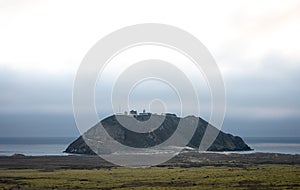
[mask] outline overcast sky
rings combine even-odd
[[[190,33],[199,39],[210,51],[219,67],[224,79],[227,96],[227,110],[222,130],[241,136],[300,136],[300,36],[300,3],[296,1],[208,1],[179,1],[169,0],[161,1],[157,0],[147,1],[134,0],[130,1],[114,0],[105,3],[98,1],[30,1],[0,1],[0,136],[74,136],[78,135],[72,112],[72,88],[76,72],[84,56],[95,43],[109,33],[126,26],[142,23],[161,23],[176,26]],[[143,97],[140,104],[136,104],[137,109],[141,109]],[[137,90],[133,96],[143,95]],[[102,111],[102,116],[108,115],[109,112]],[[209,113],[203,113],[202,117],[207,118]],[[157,92],[161,91],[162,86],[157,86]],[[166,95],[173,93],[165,90]]]

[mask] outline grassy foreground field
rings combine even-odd
[[[61,169],[50,171],[27,169],[0,169],[0,189],[91,189],[180,189],[184,188],[189,189],[300,189],[300,165],[252,165],[240,167],[217,166],[209,166],[185,168],[173,167],[130,168],[124,168],[120,167],[103,169]]]

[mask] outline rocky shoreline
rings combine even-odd
[[[222,153],[202,153],[191,151],[181,153],[165,163],[158,165],[158,167],[183,167],[185,168],[190,167],[213,166],[225,166],[242,167],[250,165],[269,164],[300,165],[300,154],[293,155],[289,154],[265,153],[247,153],[243,154],[235,153],[230,153],[226,154]],[[38,169],[45,170],[68,169],[90,169],[111,168],[118,167],[110,163],[97,156],[89,155],[80,155],[58,156],[34,156],[14,155],[12,156],[0,156],[0,169]]]

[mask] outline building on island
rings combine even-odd
[[[137,111],[136,110],[132,110],[128,113],[130,113],[130,115],[137,115]]]

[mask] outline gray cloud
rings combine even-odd
[[[298,61],[288,59],[282,56],[270,54],[259,61],[259,68],[248,70],[242,70],[242,73],[225,74],[224,78],[227,91],[227,111],[223,129],[228,132],[232,132],[244,136],[296,136],[299,134],[300,114],[300,89],[296,83],[300,80],[300,69]],[[73,75],[50,75],[35,73],[24,73],[20,71],[2,67],[0,70],[0,87],[1,91],[0,98],[0,132],[1,136],[10,135],[16,136],[24,134],[29,135],[29,134],[40,135],[38,134],[59,135],[55,132],[49,132],[52,130],[60,130],[59,136],[69,136],[69,134],[76,134],[77,130],[72,115],[72,97]],[[149,84],[141,87],[140,91],[137,91],[131,99],[136,107],[132,107],[141,111],[150,100],[158,95],[170,105],[179,103],[177,97],[168,95],[171,91],[158,86],[150,88]],[[110,115],[112,110],[106,109],[110,104],[110,96],[100,96],[110,87],[104,85],[104,88],[96,90],[96,100],[97,106],[105,109],[100,109],[100,117],[104,117]],[[204,110],[204,118],[209,120],[208,113],[210,109],[205,107],[210,105],[202,99]],[[175,106],[170,110],[179,113],[178,106]],[[204,100],[209,100],[208,93],[204,93]]]
[[[50,112],[65,112],[70,113],[72,110],[72,87],[73,83],[72,76],[49,75],[42,73],[30,73],[18,71],[13,70],[6,67],[1,67],[0,72],[0,87],[1,91],[0,98],[0,112],[24,113],[33,112]]]
[[[243,116],[247,118],[250,115],[254,115],[258,117],[266,117],[270,118],[273,114],[276,117],[300,117],[300,101],[298,97],[300,96],[300,89],[297,85],[297,83],[300,79],[300,60],[291,59],[275,54],[271,54],[253,63],[246,63],[248,64],[257,65],[252,67],[247,67],[243,70],[239,70],[231,73],[225,74],[225,80],[227,92],[227,114],[234,117],[239,117]],[[232,65],[239,65],[237,63]]]

